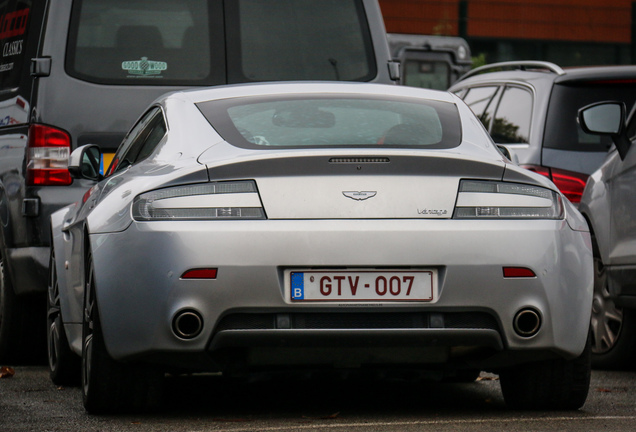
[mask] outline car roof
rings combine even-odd
[[[462,87],[467,83],[490,83],[498,81],[513,82],[529,82],[544,81],[558,83],[563,83],[596,80],[636,80],[636,66],[630,65],[608,66],[582,66],[562,68],[553,63],[538,61],[520,61],[518,62],[505,62],[489,64],[471,71],[460,78],[451,89],[458,87]]]
[[[636,80],[636,66],[630,65],[623,65],[621,66],[601,66],[579,67],[568,68],[564,70],[566,74],[560,76],[555,79],[556,84],[567,81],[587,81],[597,79],[629,79]]]
[[[173,93],[165,97],[175,97],[184,98],[194,103],[227,98],[292,94],[304,95],[317,94],[323,95],[336,94],[347,95],[383,95],[399,97],[414,97],[445,102],[454,103],[458,100],[448,92],[442,91],[384,84],[343,82],[329,81],[325,82],[278,82],[241,84],[213,87],[195,90],[185,90]]]

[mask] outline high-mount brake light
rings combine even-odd
[[[561,169],[530,165],[523,165],[522,167],[540,174],[552,180],[561,192],[565,196],[573,203],[579,203],[581,199],[587,180],[589,176],[585,174]]]
[[[68,159],[70,154],[71,142],[70,136],[64,131],[50,126],[34,124],[29,127],[29,131],[27,147],[27,168],[26,179],[27,185],[36,186],[40,186],[71,185],[72,179],[68,167]]]

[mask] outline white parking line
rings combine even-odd
[[[555,417],[536,417],[532,418],[520,417],[514,417],[483,419],[451,420],[436,420],[384,422],[362,423],[325,423],[306,425],[292,425],[286,426],[249,428],[231,429],[216,429],[216,432],[252,432],[256,430],[260,432],[271,431],[310,430],[345,429],[363,428],[368,429],[378,427],[390,427],[425,426],[461,424],[497,424],[515,422],[537,422],[583,421],[632,420],[636,420],[636,416],[587,416],[583,414],[579,416]],[[194,430],[192,432],[202,432],[204,431]]]

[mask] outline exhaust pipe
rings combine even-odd
[[[176,336],[182,339],[192,339],[199,335],[203,328],[203,320],[200,314],[194,310],[184,310],[177,313],[174,318],[172,324],[172,330]]]
[[[541,317],[535,309],[527,308],[519,311],[515,316],[513,322],[513,327],[516,333],[520,336],[526,338],[532,337],[538,333],[541,327]]]

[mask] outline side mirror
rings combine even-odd
[[[581,108],[578,113],[578,120],[584,132],[599,135],[607,135],[611,137],[618,150],[621,159],[624,159],[631,143],[625,134],[626,111],[625,104],[621,102],[610,101],[608,102],[599,102]]]
[[[497,147],[500,152],[509,160],[512,161],[512,156],[508,148],[502,145],[498,144],[497,143]]]
[[[86,179],[96,181],[100,181],[103,177],[100,173],[101,152],[99,146],[92,144],[88,144],[75,149],[71,154],[69,158],[69,164],[68,168],[72,177],[78,179]]]
[[[588,133],[597,134],[618,134],[622,132],[625,118],[625,105],[620,102],[601,102],[584,107],[579,112],[579,121],[584,131]]]

